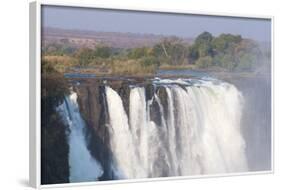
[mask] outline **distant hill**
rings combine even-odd
[[[54,28],[47,27],[42,29],[42,46],[54,43],[58,44],[62,44],[67,43],[75,47],[83,47],[94,48],[97,44],[101,44],[109,46],[116,48],[131,48],[147,46],[152,46],[160,41],[165,38],[176,37],[174,36],[169,36],[150,34],[140,34],[130,33],[108,32],[91,31],[73,30],[68,30],[64,29]],[[182,40],[187,43],[192,43],[192,38],[186,38]]]

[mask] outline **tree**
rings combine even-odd
[[[213,63],[212,58],[211,56],[204,56],[206,57],[201,57],[196,61],[196,65],[200,68],[207,68],[211,66],[212,66]]]
[[[183,64],[186,57],[187,57],[189,49],[188,49],[186,44],[183,43],[181,39],[177,38],[173,37],[175,38],[167,38],[162,41],[154,46],[153,49],[153,55],[159,59],[160,60],[166,60],[163,62],[165,62],[172,65],[176,65]]]
[[[223,58],[222,56],[221,65],[222,67],[228,69],[229,71],[233,71],[236,67],[237,66],[237,62],[235,62],[235,57],[233,55],[229,54],[224,54]]]
[[[141,63],[142,63],[144,67],[145,65],[145,67],[154,65],[155,66],[159,66],[159,62],[158,59],[152,56],[147,56],[149,57],[144,57],[141,59]]]
[[[95,53],[92,49],[88,48],[83,48],[79,49],[76,53],[76,56],[78,60],[80,66],[86,66],[94,59]]]
[[[134,59],[138,59],[142,57],[147,56],[149,52],[147,51],[149,51],[148,48],[144,47],[140,47],[142,48],[134,48],[129,51],[128,56],[129,58]]]
[[[221,52],[227,52],[230,46],[234,46],[241,42],[242,38],[240,35],[225,34],[221,34],[221,35],[213,39],[212,44],[213,47],[216,51]]]
[[[211,43],[203,43],[199,45],[198,48],[198,55],[201,57],[209,56],[213,56],[213,51]]]
[[[97,46],[94,51],[94,57],[106,58],[110,57],[111,53],[111,48],[110,48],[106,46]]]
[[[250,71],[252,70],[254,65],[257,61],[256,56],[252,54],[246,53],[245,53],[240,57],[239,62],[237,66],[237,70],[244,71]]]
[[[207,32],[203,32],[196,38],[194,43],[189,49],[189,54],[188,56],[191,62],[195,62],[198,58],[202,57],[211,56],[211,57],[213,56],[213,52],[212,43],[213,37],[211,33]]]
[[[204,31],[206,32],[201,33],[195,40],[195,44],[201,44],[210,43],[213,39],[213,37],[211,33]]]
[[[199,53],[197,49],[197,47],[196,47],[192,45],[192,46],[189,47],[189,52],[188,56],[191,63],[195,63],[195,62],[199,57]]]

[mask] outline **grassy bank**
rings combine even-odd
[[[197,69],[199,68],[195,65],[190,65],[192,64],[188,65],[170,65],[166,64],[164,65],[160,65],[158,69],[165,70],[184,70],[182,69],[191,70]]]

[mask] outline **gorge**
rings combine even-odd
[[[69,140],[69,152],[70,182],[80,182],[102,180],[128,179],[197,175],[212,174],[220,174],[251,171],[248,165],[247,141],[243,132],[242,125],[245,100],[241,92],[232,84],[208,77],[194,78],[155,78],[144,79],[132,78],[71,79],[71,94],[65,98],[64,102],[58,109],[70,129]]]

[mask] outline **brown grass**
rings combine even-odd
[[[48,64],[52,65],[54,69],[58,71],[63,73],[64,72],[71,67],[72,67],[78,64],[78,60],[75,58],[68,56],[60,56],[46,55],[48,56],[43,56],[42,60],[48,62]]]
[[[148,66],[144,66],[140,61],[136,60],[131,60],[123,61],[125,60],[119,61],[121,60],[117,60],[113,62],[114,63],[110,66],[111,72],[111,74],[118,75],[149,75],[154,74],[156,70],[156,66],[152,65]]]

